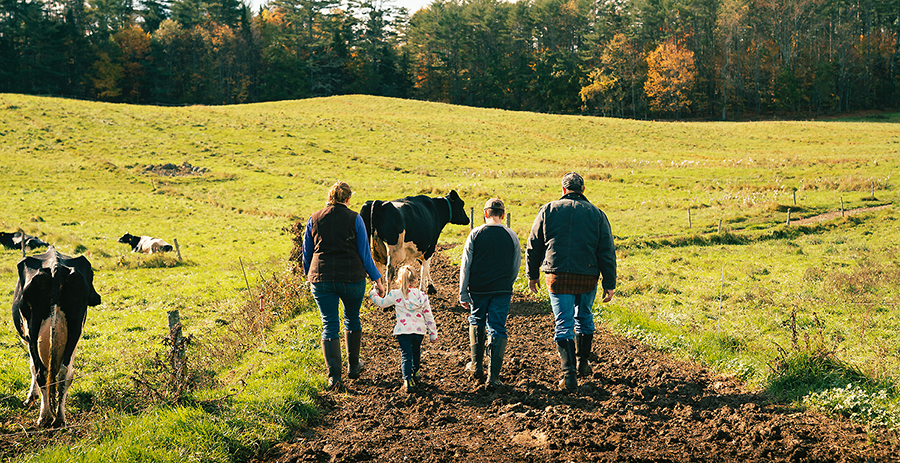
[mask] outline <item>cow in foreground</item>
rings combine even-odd
[[[0,244],[10,249],[22,249],[23,239],[24,241],[24,248],[27,252],[42,247],[46,247],[50,245],[39,238],[25,234],[21,231],[12,233],[8,232],[0,232]]]
[[[137,252],[150,254],[158,252],[170,252],[174,249],[172,246],[161,239],[148,236],[136,236],[127,233],[117,240],[119,243],[128,244],[132,247],[132,252]]]
[[[93,273],[90,262],[83,256],[73,258],[60,253],[51,245],[45,253],[23,258],[17,265],[18,279],[15,289],[12,308],[14,326],[29,352],[32,376],[31,387],[24,404],[29,406],[39,395],[41,400],[39,426],[61,427],[65,425],[65,401],[74,376],[73,361],[77,344],[81,336],[88,306],[100,305],[100,296],[93,287]]]
[[[399,267],[405,262],[415,259],[421,261],[420,280],[420,290],[426,290],[432,294],[436,292],[430,274],[430,260],[434,253],[440,234],[447,223],[459,225],[469,225],[469,219],[464,209],[464,202],[454,190],[444,197],[410,196],[400,199],[389,201],[378,200],[365,202],[360,211],[371,242],[374,260],[386,267],[386,285],[389,292],[393,283],[395,272],[394,267]]]

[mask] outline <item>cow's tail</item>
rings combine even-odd
[[[51,270],[51,283],[49,329],[49,350],[46,367],[48,375],[46,379],[48,388],[48,397],[50,408],[54,413],[57,408],[57,391],[61,390],[58,376],[63,353],[62,348],[66,343],[66,336],[60,329],[60,303],[62,287],[66,279],[68,268],[57,265]]]
[[[374,214],[376,207],[380,207],[382,202],[381,200],[374,200],[371,205],[369,212],[369,216],[368,220],[369,226],[367,230],[368,234],[368,238],[371,250],[374,250],[374,244],[373,240],[374,232]]]

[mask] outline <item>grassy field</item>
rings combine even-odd
[[[95,285],[104,302],[89,312],[75,367],[80,371],[70,406],[109,420],[74,450],[52,450],[54,458],[177,461],[185,452],[207,461],[230,461],[280,438],[289,423],[314,415],[315,390],[322,382],[315,345],[317,316],[306,303],[271,305],[276,322],[267,333],[236,341],[231,337],[255,286],[267,280],[286,281],[291,240],[287,227],[323,206],[328,186],[340,178],[354,187],[353,208],[370,199],[391,199],[411,194],[442,195],[455,188],[469,206],[477,207],[493,195],[506,199],[514,228],[524,242],[538,206],[559,196],[560,175],[575,169],[587,178],[587,197],[608,213],[619,248],[620,282],[615,302],[603,307],[602,317],[610,326],[675,353],[699,360],[773,391],[826,409],[848,393],[875,411],[866,419],[897,424],[896,376],[900,365],[898,298],[900,267],[896,207],[803,225],[785,225],[789,208],[792,221],[824,213],[894,203],[897,189],[892,179],[900,166],[900,114],[841,121],[718,123],[637,121],[510,112],[361,96],[235,106],[168,108],[109,104],[0,94],[0,191],[7,204],[0,211],[0,231],[26,230],[68,253],[87,255],[97,272]],[[216,414],[199,405],[183,408],[141,408],[133,392],[135,371],[146,371],[167,332],[166,311],[179,309],[187,332],[195,334],[203,366],[218,384],[195,395],[209,401],[239,387],[247,389]],[[8,321],[0,334],[0,415],[6,423],[37,416],[19,405],[29,381],[27,358]],[[812,352],[812,358],[838,358],[849,372],[814,386],[802,377],[777,384],[772,376]],[[183,259],[138,257],[115,240],[125,232],[178,240]],[[134,436],[154,435],[154,426],[166,423],[198,423],[194,438],[160,438],[177,456],[140,454],[150,444]],[[0,305],[10,307],[20,251],[0,249]],[[210,170],[201,176],[163,177],[144,172],[144,166],[185,162]],[[461,244],[470,228],[448,225],[440,241]],[[227,356],[211,348],[224,340],[236,345]],[[279,346],[274,357],[255,352],[262,343]],[[273,378],[288,382],[282,394],[265,385]],[[47,453],[31,456],[46,462]]]

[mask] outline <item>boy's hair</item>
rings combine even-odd
[[[408,295],[409,287],[410,282],[414,282],[418,279],[413,270],[409,265],[404,265],[398,270],[397,281],[405,299]]]

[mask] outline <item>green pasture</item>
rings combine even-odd
[[[169,444],[204,461],[227,461],[279,439],[291,424],[315,413],[314,398],[322,378],[315,351],[318,318],[306,300],[300,309],[269,307],[278,317],[269,330],[235,342],[229,329],[265,280],[285,281],[289,276],[290,225],[323,206],[329,185],[340,178],[353,186],[352,208],[370,199],[391,199],[413,194],[442,195],[455,188],[476,211],[491,195],[504,198],[523,245],[538,206],[560,196],[559,178],[574,169],[586,177],[586,195],[609,215],[619,250],[619,287],[613,303],[602,307],[601,316],[611,327],[799,401],[824,407],[858,383],[864,403],[889,410],[898,403],[894,389],[900,365],[898,291],[900,284],[895,177],[900,169],[900,115],[890,115],[842,121],[702,122],[654,122],[512,112],[363,96],[351,96],[234,106],[153,107],[110,104],[4,94],[0,96],[0,232],[22,229],[56,245],[62,252],[87,256],[96,270],[95,285],[104,303],[90,310],[75,365],[81,375],[73,387],[70,409],[89,411],[88,416],[112,416],[122,432],[97,434],[52,459],[168,460],[137,452],[149,444],[123,445],[159,423],[210,421],[209,428],[194,430],[227,447],[207,448],[203,437]],[[195,334],[203,365],[217,381],[196,395],[213,399],[249,384],[216,414],[204,408],[140,408],[128,391],[134,388],[131,376],[164,349],[160,341],[167,333],[166,312],[179,309],[187,333]],[[29,382],[27,357],[8,320],[0,332],[0,419],[30,421],[38,414],[19,405]],[[801,352],[828,351],[859,376],[846,375],[820,387],[804,389],[805,381],[778,390],[771,372]],[[137,256],[115,239],[127,232],[177,240],[183,259]],[[0,305],[10,307],[20,251],[0,249]],[[144,172],[145,166],[185,162],[209,170],[200,176],[164,177]],[[792,221],[842,209],[849,213],[824,222],[785,225],[789,208]],[[447,225],[441,243],[461,244],[470,227]],[[209,354],[217,343],[235,344],[228,355]],[[851,209],[889,204],[878,211],[849,215]],[[275,389],[264,386],[275,378],[297,382]],[[293,366],[302,373],[287,376],[270,372]],[[263,344],[276,355],[257,355]],[[860,411],[839,412],[859,419]]]

